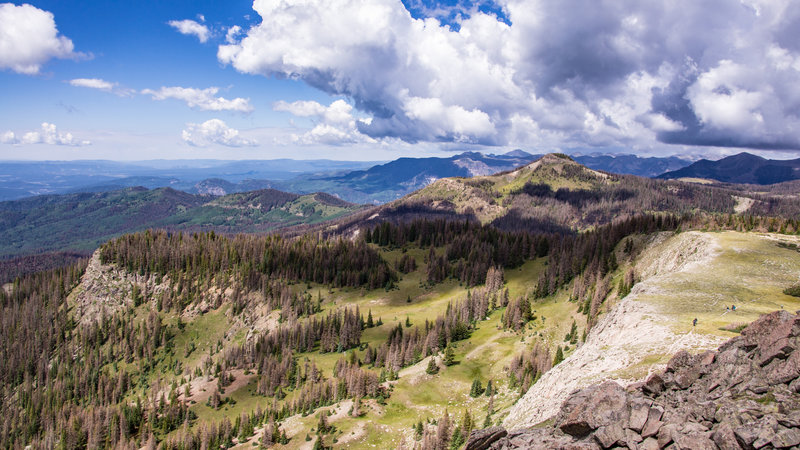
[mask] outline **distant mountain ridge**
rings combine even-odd
[[[275,183],[280,189],[303,193],[303,189],[335,193],[343,198],[360,203],[381,203],[398,199],[443,178],[485,176],[514,169],[528,164],[542,157],[518,149],[501,155],[466,152],[449,157],[402,158],[363,170],[352,171],[342,175],[313,177],[309,179]],[[688,165],[690,161],[675,157],[657,157],[641,158],[635,155],[593,155],[573,156],[575,161],[593,170],[601,170],[616,173],[650,177]]]
[[[771,202],[741,200],[754,195],[743,186],[739,189],[608,173],[590,169],[564,154],[547,154],[529,164],[515,169],[486,176],[442,178],[398,200],[335,220],[335,225],[325,224],[325,229],[335,234],[350,235],[366,224],[377,224],[384,221],[403,223],[418,219],[468,220],[492,225],[500,229],[563,233],[571,233],[604,225],[621,218],[634,216],[644,213],[670,213],[678,215],[700,211],[717,214],[732,214],[746,211],[759,216],[774,216],[780,208],[797,211],[794,201],[773,196]]]
[[[328,192],[353,203],[384,203],[398,199],[441,178],[483,176],[512,169],[529,163],[541,157],[518,149],[500,155],[466,152],[451,156],[419,158],[405,157],[386,163],[353,161],[303,160],[218,161],[195,160],[177,161],[145,161],[128,163],[109,161],[84,161],[0,162],[0,201],[17,199],[35,195],[60,194],[83,192],[103,192],[141,186],[151,189],[167,187],[194,194],[222,195],[269,188],[298,193]],[[641,158],[635,155],[591,155],[574,156],[575,160],[591,169],[650,177],[688,165],[689,161],[674,157],[659,157]]]
[[[151,190],[141,187],[135,187],[115,191],[41,196],[0,203],[0,258],[54,251],[89,251],[113,237],[125,233],[152,228],[166,228],[176,230],[215,230],[219,232],[263,232],[300,224],[312,224],[338,217],[362,208],[324,193],[302,195],[268,189],[218,196],[191,194],[167,187]]]
[[[634,175],[651,178],[669,171],[673,171],[688,166],[692,161],[674,156],[664,157],[640,157],[636,155],[627,154],[617,155],[592,155],[582,155],[572,156],[573,159],[589,168],[613,173]]]
[[[731,183],[767,185],[800,179],[800,159],[788,160],[773,160],[743,152],[715,161],[702,159],[684,168],[665,173],[657,177],[663,179],[696,178],[710,179],[722,182]]]

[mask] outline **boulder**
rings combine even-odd
[[[658,443],[661,449],[665,447],[674,441],[678,433],[678,425],[674,423],[668,423],[663,425],[658,432],[657,437]]]
[[[609,448],[617,444],[617,442],[623,443],[626,437],[625,432],[619,423],[613,423],[609,425],[601,427],[594,433],[594,437],[603,449]]]
[[[748,350],[758,348],[759,364],[763,366],[770,362],[773,358],[783,357],[795,348],[788,342],[788,338],[800,336],[800,316],[781,310],[763,316],[744,329],[741,334],[744,348]]]
[[[660,448],[657,440],[651,437],[646,439],[638,446],[639,450],[659,450]]]
[[[791,383],[800,376],[800,352],[792,352],[787,360],[775,360],[767,367],[766,380],[771,385]]]
[[[667,374],[676,372],[683,368],[690,367],[693,363],[695,358],[685,350],[680,350],[673,356],[667,364],[666,371]]]
[[[616,422],[627,421],[627,396],[625,390],[617,383],[609,381],[573,393],[564,403],[556,421],[558,429],[574,437],[582,437],[599,428]]]
[[[800,445],[800,429],[794,428],[787,428],[780,426],[770,443],[777,448],[786,448]]]
[[[470,434],[464,450],[484,450],[489,448],[491,444],[508,435],[508,433],[504,428],[497,426],[479,430],[473,430]]]
[[[713,433],[711,437],[714,443],[718,446],[720,450],[740,450],[741,448],[734,433],[733,429],[729,423],[725,422],[718,426],[716,430]]]
[[[651,374],[647,379],[642,389],[646,394],[653,395],[658,395],[663,391],[664,387],[664,380],[660,375],[656,374]]]
[[[717,447],[713,441],[704,433],[692,433],[688,434],[680,434],[675,436],[675,445],[680,449],[703,450],[717,450]]]
[[[647,420],[652,402],[640,397],[635,397],[631,400],[630,413],[628,427],[638,433],[641,432]]]

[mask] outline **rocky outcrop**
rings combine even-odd
[[[784,311],[779,311],[761,317],[745,329],[741,335],[725,343],[717,350],[694,355],[682,350],[674,355],[663,373],[650,375],[647,380],[624,387],[609,381],[573,392],[564,403],[551,426],[503,433],[502,427],[474,431],[469,439],[466,449],[597,449],[618,448],[641,449],[753,449],[800,448],[800,316]]]
[[[696,232],[673,233],[666,232],[653,235],[647,245],[647,249],[637,261],[636,273],[642,278],[629,295],[614,305],[590,331],[585,343],[564,361],[543,375],[515,405],[503,422],[503,426],[510,430],[530,427],[554,417],[571,392],[611,378],[625,378],[624,382],[638,381],[647,375],[653,356],[669,355],[682,348],[700,351],[716,348],[725,339],[700,333],[675,333],[672,324],[676,318],[651,301],[650,295],[663,293],[661,283],[680,278],[686,273],[702,271],[704,266],[717,255],[719,244],[713,235]],[[630,367],[640,367],[631,372]]]
[[[163,291],[169,289],[169,283],[152,277],[147,277],[121,270],[112,264],[102,264],[100,260],[100,250],[97,250],[90,259],[80,283],[70,295],[68,302],[73,311],[75,318],[82,324],[89,324],[100,320],[104,317],[108,317],[133,304],[132,289],[135,284],[143,292],[148,292],[150,297],[161,295]]]

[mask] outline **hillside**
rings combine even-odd
[[[556,415],[561,404],[573,390],[609,379],[629,382],[641,379],[654,371],[653,365],[663,366],[677,349],[685,349],[694,353],[714,348],[728,338],[735,327],[751,322],[764,313],[782,309],[793,311],[800,306],[799,299],[784,294],[782,290],[800,278],[800,254],[777,244],[800,244],[797,238],[728,232],[722,233],[705,233],[694,231],[675,235],[665,233],[639,238],[636,246],[641,246],[640,253],[631,266],[638,279],[630,293],[611,307],[609,313],[593,327],[583,346],[561,364],[543,376],[531,390],[518,402],[503,423],[507,428],[516,429],[534,425]],[[691,323],[695,317],[699,320],[696,326]]]
[[[376,224],[384,221],[403,222],[419,218],[452,218],[462,220],[473,220],[507,230],[520,230],[567,233],[583,230],[609,223],[615,219],[645,213],[693,214],[702,212],[713,214],[751,214],[760,216],[792,218],[800,216],[800,197],[783,191],[755,191],[752,186],[709,186],[672,180],[660,180],[595,171],[579,164],[566,155],[548,154],[529,164],[513,170],[487,176],[441,179],[403,198],[343,219],[324,229],[337,233],[351,234],[364,223]]]
[[[497,424],[536,423],[536,389],[548,389],[548,407],[557,412],[559,395],[572,389],[576,360],[585,383],[607,378],[634,380],[656,370],[678,349],[711,348],[766,310],[800,308],[800,299],[780,293],[800,277],[796,236],[745,233],[673,232],[679,224],[644,218],[573,237],[502,232],[475,224],[418,221],[404,226],[383,225],[363,230],[365,241],[319,241],[317,236],[290,240],[266,236],[170,235],[150,232],[124,236],[103,246],[86,266],[27,278],[1,292],[4,343],[12,330],[30,337],[2,349],[4,398],[13,390],[50,393],[28,406],[30,412],[55,423],[66,442],[88,441],[89,446],[161,444],[164,448],[265,444],[286,448],[308,448],[318,441],[337,448],[412,448],[437,439],[439,424],[449,420],[448,438],[463,443],[470,429]],[[21,381],[35,376],[43,383],[71,382],[74,398],[89,398],[93,409],[74,404],[70,429],[37,402],[71,405],[70,400]],[[49,435],[46,428],[19,429],[11,418],[0,434],[16,442],[35,443]],[[17,362],[58,356],[65,366],[34,372]],[[58,335],[43,330],[75,326],[72,338],[57,344]],[[4,416],[14,418],[25,412],[5,402]],[[91,431],[120,428],[109,425],[124,417],[130,426],[114,432]],[[724,311],[729,298],[738,304],[736,313]],[[571,271],[549,279],[553,268]],[[82,345],[92,346],[93,353],[75,352]]]
[[[194,195],[168,188],[149,190],[142,188],[130,188],[108,192],[41,196],[0,203],[0,258],[52,251],[92,251],[110,238],[125,233],[151,228],[165,227],[176,230],[216,230],[220,232],[243,232],[266,231],[304,223],[316,223],[356,211],[359,207],[324,194],[296,195],[270,189],[217,197]]]
[[[778,183],[800,179],[800,159],[790,160],[771,160],[744,152],[715,161],[702,159],[686,167],[673,171],[664,173],[657,178],[664,179],[675,179],[684,178],[707,179],[730,183],[741,183],[765,185]]]
[[[800,298],[783,293],[800,279],[797,217],[758,217],[746,212],[794,207],[792,201],[755,196],[744,211],[741,192],[666,181],[623,177],[590,170],[561,155],[548,155],[529,165],[493,176],[442,179],[398,202],[361,211],[290,235],[144,232],[123,235],[102,245],[87,262],[22,277],[0,289],[0,388],[0,446],[119,447],[185,449],[273,446],[277,448],[460,448],[472,430],[501,424],[514,431],[550,419],[572,390],[608,379],[634,381],[660,370],[675,351],[713,348],[766,311],[800,309]],[[266,191],[211,198],[187,209],[193,219],[171,224],[190,230],[221,216],[231,228],[268,215],[322,215],[349,205],[324,194],[308,197]],[[536,227],[501,221],[511,210],[541,220]],[[137,190],[141,193],[189,200],[197,197],[183,193]]]

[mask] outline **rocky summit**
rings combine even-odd
[[[466,446],[467,450],[492,449],[597,449],[618,448],[641,449],[749,449],[800,448],[800,329],[800,315],[779,311],[763,316],[744,329],[741,334],[725,343],[716,350],[694,355],[682,350],[672,357],[663,373],[652,374],[644,381],[623,387],[611,380],[573,392],[564,403],[551,424],[528,429],[510,431],[497,427],[473,431]]]

